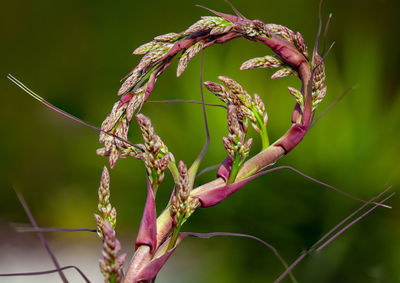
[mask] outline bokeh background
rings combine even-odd
[[[3,0],[0,4],[0,161],[0,273],[32,271],[53,268],[52,264],[35,234],[15,232],[15,227],[27,224],[28,220],[12,188],[22,193],[41,227],[94,227],[93,215],[96,211],[99,179],[106,160],[94,154],[98,145],[98,133],[73,122],[49,110],[26,95],[6,78],[7,72],[12,74],[52,103],[91,124],[99,126],[116,100],[121,78],[133,68],[141,58],[130,54],[136,47],[160,34],[182,31],[208,12],[194,5],[201,4],[219,11],[232,13],[225,1],[200,0],[196,1],[53,1]],[[348,88],[357,86],[315,126],[295,150],[279,161],[279,165],[289,165],[358,197],[368,199],[391,184],[395,193],[400,185],[399,145],[400,113],[399,0],[348,1],[324,1],[322,12],[325,21],[331,11],[333,16],[326,42],[337,42],[326,61],[328,94],[316,112],[320,113]],[[294,174],[282,171],[265,176],[255,181],[216,207],[197,211],[183,229],[198,232],[225,231],[255,235],[274,245],[289,263],[361,204]],[[310,255],[294,269],[298,282],[400,282],[400,201],[396,195],[389,202],[393,209],[378,209],[351,228],[320,253]],[[256,242],[247,239],[219,237],[208,240],[186,239],[158,276],[157,282],[271,282],[283,272],[283,268],[270,251]],[[293,100],[285,86],[298,86],[298,81],[293,78],[270,81],[271,70],[239,71],[240,63],[251,58],[272,53],[263,46],[240,38],[223,46],[215,46],[205,51],[203,80],[216,80],[217,75],[227,75],[239,81],[251,93],[260,93],[268,109],[270,139],[275,140],[289,128]],[[146,104],[142,112],[151,117],[157,132],[177,158],[190,164],[202,148],[205,137],[200,106],[185,104]],[[118,235],[126,252],[131,256],[145,198],[145,177],[143,165],[137,159],[118,160],[111,174],[111,200],[118,211]],[[318,24],[318,0],[275,1],[248,0],[233,3],[247,18],[285,25],[302,33],[310,50],[315,40]],[[95,233],[46,233],[46,237],[62,265],[76,264],[95,282],[102,282],[97,262],[101,252],[101,244]],[[151,99],[199,99],[200,55],[178,80],[175,75],[176,61],[158,81]],[[207,112],[211,131],[211,145],[201,168],[221,162],[225,157],[221,137],[227,134],[225,112],[219,108],[209,108]],[[57,274],[37,277],[0,278],[3,282],[58,282]],[[167,176],[157,199],[159,209],[165,206],[172,187],[171,177]],[[142,142],[137,130],[133,125],[130,135],[130,141]],[[198,184],[213,179],[215,171],[199,177]],[[72,271],[66,271],[71,282],[84,282]],[[218,102],[210,93],[205,92],[207,102]],[[255,143],[251,152],[255,152],[260,143]]]

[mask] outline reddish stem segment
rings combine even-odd
[[[302,87],[301,91],[303,95],[305,103],[304,110],[299,114],[297,108],[297,116],[292,127],[276,142],[243,164],[237,175],[236,181],[241,180],[253,175],[268,166],[274,163],[280,158],[297,146],[301,141],[307,132],[311,123],[313,115],[311,86],[312,73],[307,58],[293,45],[278,35],[272,34],[270,37],[258,36],[251,38],[237,31],[241,25],[256,22],[246,19],[213,11],[212,12],[233,23],[238,28],[225,34],[217,36],[212,36],[207,32],[199,32],[191,35],[177,43],[160,60],[164,65],[157,74],[157,77],[165,70],[177,53],[188,48],[200,40],[210,40],[204,45],[204,49],[214,44],[222,44],[238,37],[242,37],[263,43],[269,47],[287,64],[297,72],[302,83]],[[153,257],[149,246],[145,245],[140,245],[137,249],[130,263],[125,279],[125,283],[130,283],[135,282],[136,275],[144,269],[146,265]],[[157,248],[165,240],[171,229],[172,225],[172,220],[169,214],[169,207],[157,218]],[[195,189],[191,192],[191,196],[209,191],[224,186],[226,182],[225,178],[219,177],[213,181],[199,187]],[[197,207],[201,206],[200,200],[195,199]]]

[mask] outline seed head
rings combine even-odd
[[[202,31],[205,31],[210,30],[218,26],[227,26],[231,24],[231,23],[220,17],[208,16],[204,16],[197,22],[188,28],[184,33],[186,34],[190,34]]]
[[[265,107],[265,106],[261,98],[258,94],[254,94],[254,99],[253,108],[259,116],[263,118],[264,126],[266,126],[267,125],[268,117]],[[260,133],[262,131],[257,127],[256,123],[253,122],[252,124],[255,129]]]
[[[243,144],[245,136],[247,130],[247,126],[248,125],[244,126],[240,119],[240,111],[238,107],[233,105],[229,105],[227,113],[228,127],[229,134],[228,137],[223,137],[223,142],[224,146],[227,151],[230,158],[233,162],[238,156],[239,153],[243,161],[246,156],[244,153],[248,152],[246,148],[243,148]],[[251,141],[246,145],[251,146]],[[250,150],[250,148],[247,149]]]
[[[157,136],[149,118],[142,114],[137,114],[136,117],[140,128],[142,132],[143,138],[145,142],[145,151],[137,156],[144,161],[147,171],[149,177],[152,184],[159,184],[163,181],[164,177],[164,172],[169,165],[170,155],[166,146],[158,135]]]
[[[126,258],[126,254],[119,255],[121,248],[120,242],[118,240],[115,235],[115,231],[114,230],[108,221],[105,221],[104,226],[104,231],[103,250],[102,252],[103,258],[99,260],[100,268],[105,278],[105,282],[111,282],[112,278],[115,282],[122,282],[123,278],[123,265]]]
[[[116,214],[115,210],[112,206],[110,200],[110,185],[109,187],[110,180],[109,173],[107,169],[108,168],[104,166],[102,174],[99,188],[98,193],[99,202],[98,205],[98,209],[101,214],[101,218],[108,220],[112,226],[115,227],[116,221]]]
[[[142,77],[142,70],[140,70],[137,66],[133,71],[131,75],[127,78],[121,86],[118,92],[118,94],[119,96],[124,94],[128,92],[133,88],[134,88],[137,83],[139,82]]]
[[[144,44],[135,49],[133,52],[134,55],[142,55],[147,53],[153,50],[160,48],[163,44],[164,43],[160,42],[162,40],[156,40]]]
[[[266,24],[267,29],[272,33],[273,33],[282,37],[288,41],[292,44],[295,45],[296,41],[296,35],[293,31],[286,27],[281,25],[273,24]]]
[[[116,102],[113,107],[110,114],[109,114],[103,122],[101,128],[103,131],[105,131],[100,133],[100,142],[103,142],[102,138],[104,138],[106,134],[104,132],[108,132],[112,130],[115,126],[117,122],[120,118],[126,108],[126,104],[125,104],[120,107],[119,106],[119,102]]]
[[[271,79],[277,79],[285,77],[293,74],[297,74],[298,73],[291,68],[287,66],[286,66],[275,72],[271,77]]]
[[[304,108],[304,104],[303,97],[302,93],[298,90],[292,87],[288,87],[288,89],[291,95],[295,98],[297,103],[299,103],[299,106],[300,104],[302,111]]]
[[[254,94],[254,102],[257,112],[264,113],[266,111],[265,106],[261,98],[258,94]]]
[[[177,71],[177,77],[178,77],[183,73],[191,59],[203,48],[204,44],[203,40],[198,42],[188,48],[182,55],[179,61]]]
[[[154,149],[154,146],[158,144],[155,140],[157,139],[155,134],[154,129],[149,118],[144,115],[140,113],[136,115],[136,119],[142,132],[143,138],[145,142],[145,145],[148,150],[151,149],[152,151],[158,149]]]
[[[255,21],[248,22],[248,21],[241,23],[237,23],[233,25],[233,28],[237,31],[249,37],[261,36],[266,37],[271,37],[270,31],[268,29],[266,25],[262,22],[258,20],[253,20]]]
[[[183,34],[181,33],[166,33],[168,34],[160,35],[154,38],[155,41],[160,42],[167,42],[171,43],[176,41],[183,37]]]
[[[175,188],[175,193],[172,197],[171,202],[171,216],[173,220],[173,225],[176,226],[181,219],[181,223],[183,223],[192,211],[192,208],[189,201],[188,201],[190,193],[190,182],[188,173],[187,168],[183,161],[180,161],[178,166],[179,176],[179,182]]]
[[[254,58],[249,60],[245,62],[241,65],[240,70],[245,70],[257,68],[276,68],[280,67],[285,64],[284,63],[280,57],[276,55],[272,55],[274,56],[267,56]]]
[[[242,158],[242,160],[246,159],[250,151],[252,145],[253,139],[251,138],[249,138],[240,149],[239,155],[240,154]]]
[[[234,80],[228,77],[222,76],[218,76],[219,80],[229,89],[229,95],[231,99],[230,99],[234,104],[239,105],[244,105],[245,107],[250,108],[252,103],[252,99],[250,95],[246,92],[242,86]],[[237,99],[233,98],[236,97]]]
[[[203,83],[207,89],[219,98],[219,99],[225,103],[229,104],[234,102],[230,100],[229,93],[228,93],[223,86],[217,83],[211,81],[207,81]]]
[[[244,135],[243,130],[240,125],[239,121],[238,112],[238,108],[235,106],[232,105],[228,106],[227,116],[228,126],[228,131],[235,141],[241,141]]]
[[[302,37],[301,33],[297,32],[296,35],[296,43],[298,48],[303,54],[307,59],[307,60],[309,59],[309,55],[307,49],[307,45],[306,47],[305,42],[303,36]]]
[[[244,93],[245,91],[243,87],[238,83],[232,79],[228,77],[224,76],[218,76],[218,78],[233,94],[237,94]]]
[[[226,26],[222,26],[224,25],[214,27],[210,32],[210,35],[220,35],[228,32],[232,29],[232,25],[230,24]]]
[[[156,49],[154,49],[149,52],[144,56],[143,57],[137,67],[138,71],[142,71],[158,60],[162,57],[172,48],[173,44],[169,43],[162,43],[161,46]]]
[[[322,57],[316,53],[315,53],[313,57],[313,60],[312,64],[314,68],[314,72],[312,84],[313,105],[313,109],[314,111],[317,106],[323,99],[325,97],[327,88],[325,82],[326,77],[325,68],[324,62]]]
[[[112,145],[111,148],[109,158],[109,164],[111,169],[115,166],[117,159],[118,161],[119,155],[119,151],[115,145]]]

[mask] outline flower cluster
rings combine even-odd
[[[249,95],[241,85],[232,79],[224,76],[218,76],[219,80],[228,88],[228,90],[223,86],[217,83],[210,81],[204,83],[207,89],[228,105],[235,106],[235,110],[228,113],[228,120],[234,121],[236,116],[237,116],[244,133],[246,133],[248,121],[252,123],[253,128],[261,135],[263,143],[263,147],[267,147],[269,143],[266,128],[268,117],[264,104],[259,96],[256,93],[253,98]],[[234,131],[234,122],[232,122],[232,127],[228,126]],[[226,140],[224,142],[225,146],[227,145]]]
[[[136,115],[136,119],[142,132],[142,135],[145,143],[144,146],[144,151],[137,156],[144,161],[148,176],[154,188],[162,182],[164,178],[164,172],[167,168],[169,164],[170,158],[173,163],[173,155],[169,153],[168,149],[159,136],[156,134],[149,118],[142,114]]]
[[[280,68],[279,70],[274,73],[271,77],[271,79],[276,79],[285,77],[291,75],[297,75],[297,72],[282,60],[283,59],[276,55],[271,56],[267,56],[254,58],[244,62],[239,69],[244,70],[259,68]]]
[[[103,123],[99,142],[104,142],[104,148],[98,150],[98,154],[108,156],[111,168],[118,158],[131,156],[144,161],[148,176],[147,199],[136,243],[136,251],[125,278],[126,282],[148,282],[154,278],[182,238],[181,227],[190,215],[199,207],[207,207],[217,204],[242,187],[253,178],[257,177],[262,169],[272,164],[295,147],[303,138],[313,117],[312,112],[325,95],[325,70],[322,58],[314,54],[310,65],[307,49],[302,35],[280,25],[264,23],[258,20],[250,20],[240,15],[236,16],[208,10],[216,15],[203,17],[187,29],[180,33],[169,33],[155,37],[152,41],[141,45],[132,53],[143,56],[139,63],[126,77],[118,93],[121,97]],[[197,158],[189,169],[181,160],[177,168],[174,158],[160,137],[156,134],[149,118],[141,114],[137,114],[151,93],[158,78],[171,63],[174,57],[179,57],[177,76],[181,76],[194,56],[204,49],[215,44],[222,44],[239,37],[260,42],[271,48],[275,55],[250,59],[242,64],[241,70],[260,68],[274,68],[278,69],[270,78],[274,79],[292,75],[298,76],[302,83],[302,92],[289,86],[289,92],[296,98],[296,106],[292,116],[293,125],[282,138],[270,145],[267,130],[268,117],[265,106],[260,96],[256,94],[252,96],[238,83],[233,79],[223,76],[218,77],[222,84],[208,81],[203,84],[227,106],[228,135],[222,139],[228,155],[218,170],[216,180],[194,189],[193,185],[203,153]],[[101,201],[101,211],[104,217],[97,217],[104,245],[104,257],[100,267],[109,281],[108,274],[122,275],[113,268],[122,262],[118,256],[119,244],[115,237],[113,224],[115,211],[108,205],[107,182],[105,176],[99,194]],[[155,197],[158,187],[164,178],[164,172],[168,167],[176,184],[167,207],[157,218]],[[261,137],[262,147],[260,152],[245,162],[251,149],[252,139],[246,139],[249,121]],[[127,141],[128,129],[134,114],[142,133],[145,144],[134,145]],[[306,86],[312,84],[312,93]]]
[[[284,26],[275,24],[266,24],[267,29],[272,33],[273,33],[280,36],[288,41],[299,49],[308,60],[309,57],[306,46],[305,44],[303,36],[298,31],[296,34],[291,30],[288,28]]]
[[[103,234],[103,230],[104,222],[106,221],[110,224],[113,229],[116,225],[116,211],[114,207],[112,207],[110,200],[110,188],[109,184],[110,182],[110,178],[109,173],[106,167],[104,167],[102,172],[100,184],[98,192],[98,200],[99,198],[98,209],[101,215],[95,214],[97,226],[97,232],[100,238],[104,240]]]
[[[173,226],[181,226],[186,220],[193,210],[192,204],[189,199],[190,191],[191,190],[190,185],[189,177],[186,165],[183,161],[180,161],[178,166],[179,176],[179,182],[180,183],[176,184],[175,191],[171,199],[171,214]]]
[[[103,257],[99,262],[101,270],[105,278],[105,282],[122,282],[123,276],[123,266],[126,256],[126,254],[119,255],[121,247],[119,242],[115,235],[116,219],[116,209],[111,205],[110,198],[110,186],[109,188],[110,179],[108,171],[106,167],[104,167],[102,174],[98,195],[99,198],[98,209],[101,215],[95,214],[95,218],[97,225],[97,232],[100,238],[103,242],[103,249],[102,253]]]
[[[326,94],[327,88],[326,84],[325,83],[326,75],[325,70],[325,66],[322,58],[319,54],[315,53],[313,57],[313,61],[312,64],[314,68],[313,72],[314,72],[312,80],[312,107],[314,111],[315,109],[319,103],[323,100]]]
[[[126,258],[126,254],[119,255],[121,248],[120,242],[116,239],[115,232],[109,222],[105,220],[103,231],[104,236],[103,245],[103,250],[102,252],[103,258],[99,260],[100,268],[104,276],[104,281],[107,283],[112,282],[121,283],[124,277],[123,270],[123,266]]]
[[[227,151],[230,158],[233,163],[237,158],[240,166],[249,154],[252,143],[252,138],[251,138],[244,142],[246,133],[247,127],[243,126],[242,122],[239,118],[239,111],[237,107],[233,105],[229,105],[227,113],[228,123],[228,129],[229,133],[228,137],[223,137],[223,142],[224,146]]]
[[[109,156],[109,163],[111,168],[113,168],[116,162],[119,157],[135,156],[141,151],[140,147],[134,146],[127,142],[127,138],[129,127],[129,125],[136,110],[142,106],[144,93],[142,88],[135,93],[127,93],[119,102],[115,103],[111,112],[102,123],[99,141],[104,144],[104,147],[97,150],[97,154],[103,156]]]

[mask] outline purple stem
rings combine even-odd
[[[62,270],[71,269],[75,269],[82,277],[85,281],[86,282],[90,283],[91,282],[79,268],[75,266],[66,266],[59,268],[55,269],[42,271],[34,272],[14,273],[8,273],[0,274],[0,277],[15,276],[26,276],[41,275],[48,274],[56,272],[61,272]]]
[[[53,227],[43,228],[37,227],[39,228],[23,227],[18,227],[16,228],[17,232],[25,233],[23,232],[78,232],[82,231],[91,232],[97,232],[97,230],[96,229],[84,228],[74,228],[70,229],[66,228],[59,228]]]
[[[210,143],[210,138],[208,124],[205,105],[204,99],[203,88],[203,81],[202,77],[203,75],[204,55],[204,48],[202,51],[201,65],[200,72],[200,89],[201,99],[203,114],[205,128],[206,134],[206,142],[200,154],[197,158],[199,161],[200,163],[203,158],[207,150]]]
[[[357,218],[344,227],[334,235],[317,249],[317,252],[321,251],[321,250],[334,240],[345,231],[350,227],[363,218],[378,207],[378,204],[375,205]],[[393,193],[387,197],[380,202],[378,203],[381,204],[383,203],[392,197],[396,193]]]
[[[93,126],[66,112],[53,105],[37,94],[31,90],[10,74],[8,74],[7,77],[10,80],[28,94],[41,103],[52,110],[78,123],[87,127],[106,134],[110,135],[119,140],[132,146],[136,148],[141,149],[141,148],[134,144],[112,133],[105,131],[100,128]]]
[[[234,16],[232,15],[219,12],[216,11],[201,5],[196,4],[198,5],[195,6],[202,8],[211,12],[220,17],[221,17],[226,20],[232,23],[235,23],[240,21],[241,20],[245,20],[238,16]]]
[[[202,50],[202,55],[200,73],[200,87],[201,101],[203,113],[204,122],[206,134],[206,141],[201,151],[191,166],[188,171],[190,183],[190,186],[193,187],[194,182],[196,175],[196,174],[203,159],[208,149],[210,142],[210,137],[207,118],[205,105],[204,101],[203,86],[203,79],[202,79],[204,60],[204,47]]]
[[[320,38],[322,26],[322,19],[321,14],[322,4],[323,0],[320,0],[318,14],[319,22],[317,36],[314,46],[313,50],[313,54],[318,53],[319,38]],[[313,56],[312,57],[312,65],[314,65],[314,56]]]
[[[226,0],[225,1],[231,8],[237,16],[243,19],[245,19],[245,18],[236,8],[230,1]]]
[[[355,220],[351,222],[329,239],[316,250],[320,251],[327,245],[335,239],[346,230],[354,224],[360,220],[383,203],[394,195],[394,193],[393,193],[370,209]],[[321,239],[311,247],[308,251],[304,251],[291,265],[275,282],[276,283],[280,282],[303,258],[313,250],[316,245],[322,241],[322,239]],[[354,212],[348,217],[347,217],[337,225],[336,224],[335,228],[328,232],[329,233],[322,238],[324,239],[335,230],[339,227],[345,222],[367,205],[370,204],[373,199],[375,199],[380,196],[392,187],[389,187],[386,189],[381,193],[377,196],[374,197],[369,201]]]
[[[285,272],[280,275],[274,282],[274,283],[278,283],[289,274],[292,270],[307,254],[308,253],[304,252],[285,270]]]
[[[267,170],[261,171],[251,176],[231,184],[226,184],[220,187],[217,187],[207,191],[200,191],[195,193],[194,197],[198,198],[201,203],[203,207],[207,207],[216,205],[240,189],[249,182],[259,177],[279,170],[286,169],[293,171],[298,174],[308,179],[321,185],[334,190],[346,196],[355,200],[369,204],[370,202],[356,197],[328,184],[311,177],[290,166],[279,166]],[[389,206],[383,205],[379,203],[373,202],[373,204],[388,208],[392,208]]]
[[[102,130],[98,128],[89,124],[70,114],[64,111],[53,105],[35,93],[27,87],[17,79],[10,74],[9,73],[6,77],[19,87],[31,96],[43,104],[47,107],[56,112],[72,120],[97,131],[101,131]]]
[[[284,260],[275,247],[261,239],[255,236],[245,234],[238,233],[222,232],[202,233],[183,232],[185,233],[180,233],[180,235],[184,237],[189,236],[200,238],[209,238],[217,236],[225,236],[242,237],[252,239],[257,241],[269,248],[275,255],[282,264],[287,270],[288,266],[288,265],[286,261]],[[295,283],[296,281],[293,275],[290,276]]]
[[[346,222],[359,212],[369,204],[371,204],[373,200],[377,199],[378,198],[385,193],[392,187],[390,186],[378,195],[372,198],[367,202],[360,207],[348,216],[345,218],[334,227],[319,240],[309,249],[309,252],[313,251],[317,245],[318,245],[322,242],[335,231]]]
[[[199,238],[211,238],[217,236],[225,236],[242,237],[252,239],[257,241],[268,247],[277,257],[284,265],[288,265],[287,264],[283,258],[281,257],[279,253],[274,246],[255,236],[250,235],[246,234],[237,233],[225,232],[219,232],[203,233],[183,232],[184,233],[180,233],[183,237],[187,236],[191,236]]]
[[[64,274],[60,268],[60,266],[55,256],[49,247],[43,235],[40,231],[37,231],[37,234],[46,250],[54,264],[61,278],[64,283],[68,283],[68,281]],[[28,217],[32,225],[37,230],[38,226],[22,195],[18,192],[16,192],[16,194]]]
[[[366,204],[369,204],[370,202],[356,197],[339,189],[335,187],[318,180],[309,176],[294,168],[290,166],[280,166],[275,168],[283,169],[287,169],[291,170],[304,177],[314,182],[326,187],[334,190],[348,197],[358,201],[362,202]],[[371,202],[373,204],[384,207],[388,208],[392,208],[389,206],[383,205],[379,203],[373,202]]]
[[[229,184],[225,184],[220,187],[212,188],[214,189],[200,191],[195,193],[192,197],[196,198],[200,201],[202,208],[210,207],[218,204],[231,195],[240,189],[249,182],[259,177],[281,169],[280,167],[276,167],[268,170],[261,171],[251,176],[234,183]]]
[[[211,171],[212,171],[219,168],[220,166],[220,164],[215,164],[217,165],[210,166],[206,168],[199,172],[196,176],[196,178],[199,177],[199,176]]]
[[[326,47],[326,43],[327,33],[330,22],[332,18],[332,13],[330,13],[327,21],[325,26],[324,35],[324,42],[323,49],[321,55],[322,53],[322,58],[324,53],[325,53]]]

